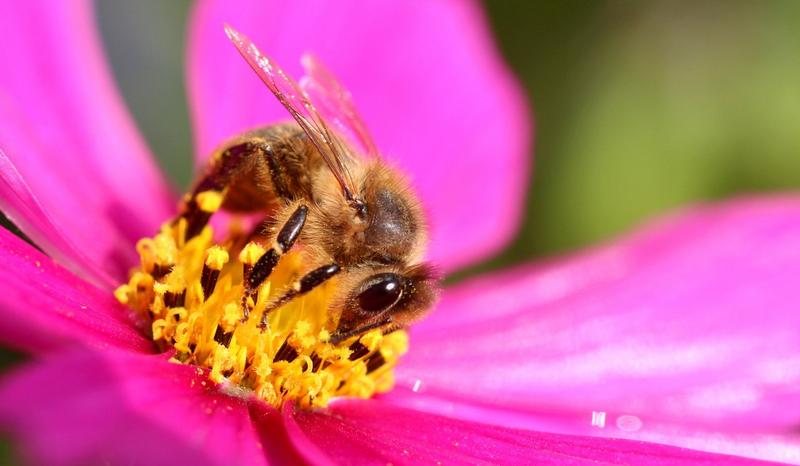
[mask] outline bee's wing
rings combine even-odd
[[[307,54],[302,57],[302,64],[307,74],[300,80],[300,86],[316,105],[318,110],[325,118],[338,132],[346,137],[353,147],[358,148],[362,155],[370,157],[378,157],[378,152],[376,146],[365,124],[357,112],[350,93],[322,63],[314,55]]]
[[[256,73],[297,122],[305,132],[335,176],[342,188],[344,195],[348,200],[352,200],[357,192],[344,160],[348,156],[348,152],[340,139],[329,127],[318,111],[305,91],[273,61],[261,53],[248,37],[225,24],[225,32],[241,54]]]

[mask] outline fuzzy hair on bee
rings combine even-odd
[[[264,213],[265,221],[251,235],[268,248],[249,271],[245,281],[254,290],[267,278],[282,256],[291,250],[300,250],[306,270],[293,289],[267,306],[263,322],[269,310],[336,277],[338,281],[328,312],[337,316],[332,340],[343,340],[374,329],[390,332],[408,325],[421,317],[432,307],[438,295],[439,281],[433,267],[424,261],[427,233],[424,210],[404,174],[381,157],[347,91],[319,61],[309,55],[302,57],[306,75],[298,84],[242,34],[226,25],[226,32],[240,53],[295,121],[263,127],[234,137],[219,146],[185,202],[179,219],[187,221],[186,238],[197,235],[209,221],[210,213],[201,204],[200,197],[209,192],[222,196],[221,209],[243,213]]]

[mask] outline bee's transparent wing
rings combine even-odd
[[[304,90],[273,61],[261,53],[252,41],[243,34],[225,24],[225,32],[241,54],[256,73],[301,127],[322,156],[341,186],[345,197],[350,201],[357,192],[351,176],[344,161],[349,155],[341,140],[329,127]]]
[[[370,157],[378,157],[377,148],[365,124],[358,113],[352,100],[351,94],[321,62],[314,55],[307,54],[302,57],[302,64],[307,74],[300,80],[300,87],[311,99],[320,113],[337,132],[345,137],[352,146],[360,151],[362,155]]]

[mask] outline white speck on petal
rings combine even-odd
[[[603,411],[593,411],[592,416],[591,425],[596,427],[603,428],[605,427],[606,413]]]
[[[414,383],[412,389],[412,391],[416,393],[419,392],[422,382],[420,379],[417,379]]]

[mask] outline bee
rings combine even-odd
[[[419,201],[403,174],[383,160],[354,106],[349,93],[319,61],[307,55],[301,60],[307,75],[298,83],[267,57],[244,35],[226,25],[225,32],[246,61],[293,118],[295,122],[259,128],[233,138],[218,148],[205,172],[188,196],[181,215],[187,222],[186,238],[197,235],[209,221],[210,214],[199,207],[198,196],[206,192],[224,193],[222,209],[235,212],[269,212],[269,221],[281,227],[261,231],[272,245],[244,275],[245,288],[253,292],[266,280],[282,255],[288,252],[297,241],[307,253],[309,270],[282,296],[269,305],[262,319],[263,326],[269,311],[315,288],[336,275],[339,281],[328,313],[338,313],[338,326],[332,334],[333,343],[379,328],[386,333],[399,329],[418,319],[433,305],[438,293],[438,280],[431,266],[422,260],[427,239],[425,217]]]

